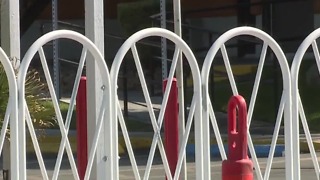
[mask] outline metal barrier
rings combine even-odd
[[[285,135],[286,179],[293,179],[292,156],[291,148],[292,150],[291,113],[291,83],[290,72],[286,57],[277,43],[273,39],[273,38],[264,32],[258,29],[250,27],[238,27],[228,31],[219,37],[211,47],[207,54],[203,66],[202,72],[203,95],[204,93],[203,121],[206,121],[204,133],[206,133],[203,137],[209,138],[209,118],[212,124],[221,155],[222,159],[226,161],[226,155],[216,120],[211,100],[210,99],[208,90],[209,81],[208,83],[210,69],[213,61],[218,51],[221,50],[221,51],[228,76],[233,95],[238,95],[238,92],[236,84],[232,71],[225,43],[229,40],[237,36],[246,35],[255,37],[262,40],[263,44],[257,72],[249,105],[248,114],[248,126],[250,127],[251,120],[259,86],[262,72],[268,47],[271,48],[279,62],[282,71],[283,81],[283,92],[280,104],[274,132],[266,170],[264,176],[262,175],[254,149],[250,133],[248,133],[248,142],[249,148],[254,164],[256,174],[258,179],[269,179],[269,178],[275,147],[282,118],[283,110],[284,112]],[[208,143],[209,139],[205,139],[204,142]],[[210,159],[206,159],[208,164],[210,163]],[[206,171],[210,172],[208,168]],[[209,179],[210,175],[206,178]],[[206,152],[207,155],[210,152]]]
[[[300,123],[299,116],[301,119],[301,121],[308,145],[312,159],[317,179],[320,180],[320,169],[318,160],[312,140],[312,139],[303,106],[299,92],[299,85],[298,87],[300,65],[309,47],[311,46],[316,62],[319,73],[320,71],[320,56],[318,46],[316,41],[320,36],[320,29],[318,29],[313,32],[307,37],[305,39],[301,44],[298,49],[295,55],[293,60],[291,69],[292,85],[292,126],[293,130],[292,133],[292,137],[294,142],[300,142],[300,134],[299,129]],[[300,143],[294,143],[292,149],[294,153],[294,175],[297,180],[300,180],[301,175],[300,172],[301,171],[300,166]]]
[[[15,172],[10,174],[12,180],[13,179],[19,179],[19,153],[18,134],[20,133],[18,127],[20,122],[18,122],[18,96],[17,91],[16,76],[9,59],[8,58],[4,51],[0,48],[0,58],[1,66],[3,66],[4,71],[7,77],[8,83],[9,93],[7,107],[5,113],[5,114],[2,125],[0,137],[0,155],[3,151],[3,147],[6,136],[9,123],[10,122],[10,148],[10,166],[11,172]]]
[[[99,109],[99,114],[95,122],[97,123],[92,145],[88,157],[88,164],[84,179],[90,179],[93,163],[99,164],[105,172],[98,172],[98,179],[119,179],[118,138],[118,121],[122,131],[133,171],[135,180],[143,178],[139,171],[125,122],[122,113],[117,94],[117,84],[120,67],[126,54],[131,50],[152,124],[154,133],[143,179],[149,179],[156,148],[158,147],[164,167],[166,178],[171,179],[178,179],[185,159],[185,150],[193,121],[194,125],[196,155],[195,156],[195,167],[196,179],[211,179],[210,142],[210,123],[212,124],[222,159],[226,160],[226,154],[216,120],[215,114],[208,90],[208,83],[210,69],[218,51],[221,50],[222,55],[233,94],[237,95],[238,91],[231,67],[225,43],[236,36],[247,35],[260,39],[263,43],[256,76],[248,108],[248,128],[250,132],[250,125],[255,105],[266,55],[268,47],[272,50],[280,65],[283,81],[283,90],[278,112],[266,168],[263,175],[255,152],[250,133],[248,134],[248,144],[256,172],[256,177],[260,180],[270,178],[274,152],[282,119],[284,115],[285,139],[285,157],[286,179],[295,180],[300,180],[300,156],[299,137],[299,116],[300,116],[310,150],[317,178],[319,179],[320,170],[298,89],[298,77],[301,60],[311,44],[318,67],[320,71],[320,56],[316,41],[320,34],[320,29],[313,32],[303,41],[296,54],[290,71],[286,58],[280,47],[269,35],[258,29],[249,27],[238,27],[226,32],[216,40],[207,53],[201,73],[194,55],[186,43],[179,37],[172,32],[158,28],[150,28],[139,31],[127,39],[118,51],[111,68],[110,75],[102,55],[93,43],[83,35],[72,31],[65,30],[53,31],[41,37],[29,48],[22,61],[17,79],[9,61],[4,52],[0,48],[0,60],[7,75],[9,86],[9,99],[0,137],[0,150],[2,150],[6,130],[10,121],[11,157],[11,166],[12,172],[11,179],[27,179],[26,162],[26,134],[25,123],[27,124],[40,168],[43,180],[49,178],[25,99],[25,79],[30,63],[38,52],[54,107],[62,137],[52,179],[57,179],[60,171],[62,158],[65,148],[70,163],[74,179],[79,179],[78,172],[72,152],[68,137],[68,133],[73,109],[81,75],[88,51],[92,54],[98,66],[103,85],[103,95]],[[193,93],[191,105],[186,124],[186,129],[182,136],[176,170],[173,174],[170,169],[162,140],[161,129],[168,100],[169,93],[179,57],[182,52],[190,66],[193,79]],[[64,123],[51,79],[44,51],[42,46],[51,41],[60,38],[73,40],[83,45],[82,51],[67,116]],[[152,36],[164,37],[175,44],[175,49],[166,87],[158,118],[156,118],[148,91],[136,44],[140,40]],[[101,136],[104,131],[103,152],[97,152],[98,146]]]
[[[148,179],[149,177],[156,148],[158,146],[165,169],[165,174],[168,179],[178,179],[185,155],[185,149],[194,117],[195,124],[196,154],[196,175],[197,179],[204,179],[205,172],[203,167],[204,165],[204,159],[209,158],[203,154],[203,144],[202,131],[203,125],[201,111],[202,107],[201,82],[200,73],[197,62],[192,52],[185,42],[175,34],[172,32],[164,29],[156,28],[149,28],[140,31],[128,38],[120,48],[115,58],[110,72],[111,78],[112,96],[113,100],[118,106],[112,106],[113,117],[118,117],[119,121],[124,137],[126,145],[134,173],[135,179],[141,179],[141,178],[132,148],[127,130],[117,97],[117,82],[120,66],[124,57],[130,49],[131,50],[138,73],[144,96],[146,102],[154,132],[153,138],[144,176],[143,179]],[[180,52],[184,54],[190,66],[192,73],[194,83],[193,98],[186,127],[186,130],[181,141],[181,148],[180,146],[178,161],[175,173],[171,173],[161,136],[160,131],[163,122],[165,110],[168,102],[169,90],[171,89],[172,81]],[[171,41],[175,44],[175,49],[172,64],[170,69],[166,88],[164,94],[159,115],[157,119],[153,110],[153,106],[149,94],[136,46],[136,42],[142,39],[151,36],[163,37]],[[117,152],[118,150],[117,144],[118,140],[115,138],[114,151]],[[117,130],[117,122],[114,122],[112,129]],[[114,131],[114,136],[117,137],[118,132]],[[118,179],[118,172],[113,179]],[[171,174],[175,175],[173,178]]]
[[[43,179],[49,179],[35,132],[25,100],[25,80],[27,71],[31,62],[36,54],[39,53],[39,55],[52,100],[62,137],[57,159],[53,174],[52,179],[57,179],[59,174],[63,154],[65,147],[71,167],[74,179],[79,179],[79,177],[69,141],[68,134],[72,113],[75,103],[75,99],[87,53],[88,50],[94,58],[98,65],[101,77],[104,85],[102,101],[100,107],[99,115],[96,120],[97,124],[97,128],[94,137],[88,160],[88,164],[86,172],[85,179],[89,179],[92,166],[94,160],[98,142],[103,123],[103,119],[110,119],[111,112],[110,109],[111,102],[109,73],[102,55],[93,43],[83,35],[72,31],[64,30],[59,30],[48,33],[41,37],[35,42],[33,44],[26,53],[22,61],[18,75],[19,99],[19,115],[21,120],[19,130],[19,161],[20,168],[19,166],[20,179],[27,179],[26,166],[26,150],[25,123],[26,121],[31,137],[32,141],[40,167],[41,173]],[[65,122],[65,125],[60,110],[59,104],[55,94],[48,67],[46,58],[42,46],[51,41],[60,38],[64,38],[73,40],[83,45],[82,51],[73,90],[72,92],[70,104]],[[101,163],[100,165],[104,164],[106,169],[111,168],[111,160],[106,163]],[[114,157],[110,150],[103,156]],[[106,136],[104,140],[110,142],[111,136]],[[101,158],[97,157],[97,161],[105,161]]]

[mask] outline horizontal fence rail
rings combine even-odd
[[[42,176],[42,179],[58,179],[61,172],[62,158],[66,151],[73,179],[80,179],[73,152],[68,137],[72,114],[78,89],[80,78],[86,61],[88,52],[92,55],[99,68],[99,75],[102,80],[101,95],[96,119],[90,121],[97,123],[88,156],[88,162],[84,179],[90,179],[94,173],[97,179],[120,179],[119,170],[118,122],[123,136],[133,173],[134,179],[150,179],[150,174],[154,164],[154,157],[158,149],[164,169],[163,178],[178,180],[186,160],[186,149],[193,127],[195,143],[195,179],[202,180],[208,180],[212,178],[211,169],[210,144],[211,133],[215,135],[221,159],[227,160],[226,151],[217,120],[215,109],[215,102],[209,94],[209,75],[216,57],[217,53],[221,53],[229,84],[233,95],[239,95],[237,83],[226,44],[230,40],[239,36],[251,36],[261,43],[260,55],[257,59],[257,68],[248,107],[248,146],[255,169],[257,179],[266,180],[270,178],[275,150],[277,143],[281,124],[284,123],[285,167],[285,178],[289,180],[301,180],[299,135],[299,124],[301,123],[306,137],[317,179],[319,179],[320,169],[308,124],[303,103],[303,97],[300,96],[298,82],[301,62],[309,47],[311,46],[319,73],[320,73],[320,57],[317,40],[320,36],[320,29],[314,30],[302,43],[296,53],[290,70],[287,60],[281,48],[271,36],[258,29],[250,27],[239,27],[227,31],[216,40],[208,51],[201,70],[199,69],[198,62],[189,46],[179,37],[172,32],[159,28],[147,28],[132,35],[123,43],[116,56],[111,67],[110,73],[103,57],[95,45],[86,37],[76,32],[67,30],[60,30],[47,33],[34,42],[24,56],[17,77],[6,54],[0,49],[0,58],[8,83],[9,96],[0,136],[0,153],[2,151],[7,129],[10,129],[11,173],[11,180],[27,179],[26,152],[26,134],[30,135]],[[117,94],[117,85],[120,68],[127,54],[131,55],[139,79],[153,131],[152,140],[146,164],[142,167],[137,165],[137,157],[132,146],[132,140],[127,128]],[[26,77],[31,63],[36,57],[40,59],[45,79],[54,108],[61,136],[60,144],[52,175],[48,172],[38,140],[26,100]],[[250,132],[250,126],[255,108],[258,93],[268,93],[259,91],[263,72],[268,53],[273,55],[279,64],[282,75],[282,94],[278,106],[275,125],[271,142],[271,146],[265,168],[263,173],[256,154]],[[168,161],[161,132],[170,91],[181,53],[191,70],[193,84],[190,108],[185,119],[179,120],[186,122],[185,131],[180,132],[178,159],[175,172],[171,172]],[[82,45],[82,49],[66,118],[63,118],[52,82],[45,52],[43,46],[49,42],[61,38],[74,41]],[[146,82],[145,71],[141,63],[141,58],[136,44],[147,37],[155,37],[166,38],[173,44],[174,50],[166,86],[158,115],[156,115]],[[99,165],[98,172],[93,172],[93,166]],[[25,128],[29,128],[27,134]],[[212,127],[213,132],[209,132]],[[142,175],[141,167],[144,171]]]

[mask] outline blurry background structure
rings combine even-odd
[[[195,54],[201,68],[206,53],[214,41],[224,32],[232,28],[245,25],[256,27],[270,34],[280,45],[286,54],[288,61],[292,61],[294,53],[304,38],[312,31],[320,26],[320,0],[205,0],[199,1],[181,0],[181,9],[182,37],[192,49]],[[169,0],[156,1],[152,0],[104,0],[105,44],[105,59],[110,66],[118,49],[127,37],[137,31],[150,26],[164,26],[168,29],[173,30],[173,1]],[[20,0],[21,22],[21,54],[24,54],[28,47],[41,35],[52,30],[52,0]],[[254,39],[243,37],[232,41],[227,46],[230,58],[237,81],[244,84],[238,88],[244,96],[251,94],[247,91],[252,85],[251,81],[254,77],[261,45]],[[256,114],[258,119],[273,122],[280,97],[281,74],[272,53],[268,53],[267,64],[261,91],[269,91],[268,97],[258,97]],[[144,48],[141,58],[150,87],[150,95],[161,95],[161,88],[163,72],[162,62],[166,59],[161,52],[161,44],[155,39],[149,39],[140,43],[138,48]],[[76,67],[72,64],[77,64],[80,47],[68,42],[59,43],[58,65],[59,69],[52,72],[60,83],[59,91],[62,97],[68,97],[72,88],[72,81],[74,77]],[[64,0],[63,3],[57,0],[57,29],[69,29],[84,33],[84,2],[76,0]],[[215,107],[224,113],[227,100],[231,93],[228,86],[225,70],[219,58],[213,63],[210,94],[215,103]],[[301,74],[305,89],[301,89],[304,99],[312,98],[308,92],[317,91],[318,86],[320,87],[316,65],[312,62],[304,61]],[[131,69],[130,61],[122,67],[123,74],[122,78],[123,82],[119,82],[119,87],[123,92],[125,99],[127,90],[139,90],[138,80],[135,70]],[[320,117],[320,113],[315,112],[316,103],[306,105],[313,122]],[[184,81],[187,86],[193,86],[187,67],[184,71]],[[169,60],[172,53],[168,43],[167,56]],[[48,58],[54,69],[54,57]],[[185,95],[188,99],[188,88],[185,88]],[[160,22],[165,14],[165,24]],[[53,51],[49,44],[47,51]],[[305,58],[314,58],[311,54]],[[33,64],[36,69],[38,64]],[[310,126],[316,129],[318,126]],[[166,4],[164,9],[161,5]]]

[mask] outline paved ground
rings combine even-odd
[[[316,180],[316,175],[309,154],[302,154],[301,157],[301,179]],[[285,179],[284,157],[279,157],[274,159],[274,161],[269,179],[274,180],[281,180]],[[135,179],[132,170],[131,166],[128,165],[129,161],[127,158],[122,158],[120,161],[120,180],[131,180]],[[163,166],[160,162],[159,157],[156,157],[155,162],[152,168],[149,179],[156,180],[163,180],[165,175],[164,171]],[[35,161],[28,161],[28,179],[37,180],[43,179]],[[221,160],[212,161],[211,167],[212,171],[212,179],[221,179]],[[60,173],[59,180],[68,180],[73,179],[72,173],[70,169],[67,165],[66,159],[64,160],[64,165]],[[195,167],[193,162],[187,162],[187,173],[188,179],[195,179]],[[51,176],[55,160],[51,159],[50,160],[46,160],[46,164],[48,171],[49,176]],[[266,158],[260,158],[259,161],[263,173],[266,165]],[[144,155],[137,156],[138,163],[145,164],[143,163],[148,158]],[[144,175],[145,166],[139,166],[139,170],[141,179]],[[254,172],[255,178],[256,180],[257,178]]]

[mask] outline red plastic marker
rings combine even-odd
[[[243,97],[239,95],[231,97],[228,106],[228,159],[222,162],[222,180],[253,180],[253,165],[251,161],[248,157],[247,146],[247,114],[246,103]],[[238,110],[238,127],[237,124],[237,108]]]
[[[83,180],[84,178],[87,165],[88,158],[87,137],[87,100],[86,81],[86,77],[81,77],[77,95],[76,100],[76,116],[77,120],[76,124],[77,130],[77,163],[79,175],[80,180]]]
[[[178,117],[178,96],[177,79],[173,78],[171,87],[165,113],[164,127],[165,137],[165,149],[169,165],[170,170],[173,178],[175,172],[178,159],[179,142]],[[163,82],[164,91],[167,85],[167,80],[166,78]]]

